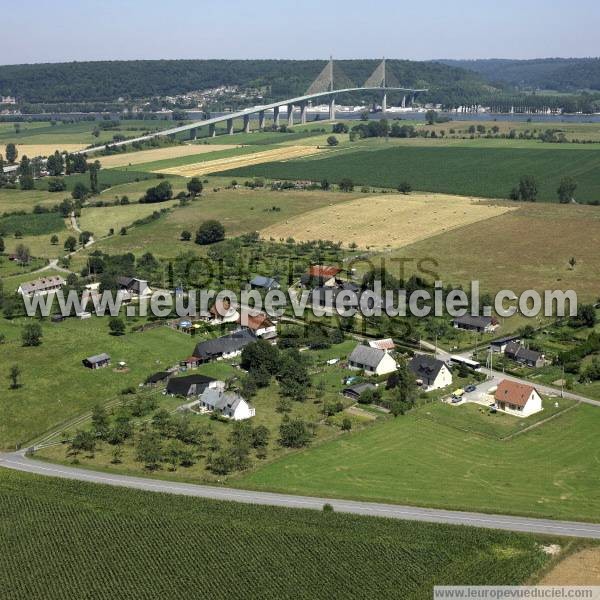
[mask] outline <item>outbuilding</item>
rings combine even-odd
[[[111,359],[109,355],[105,353],[101,353],[101,354],[88,357],[82,360],[83,365],[90,369],[94,369],[103,368],[109,366],[111,362]]]

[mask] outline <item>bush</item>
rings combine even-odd
[[[48,180],[48,192],[56,192],[65,191],[67,188],[66,181],[62,178],[55,177]]]
[[[173,191],[170,182],[166,181],[161,181],[158,185],[147,189],[145,195],[140,199],[140,203],[152,203],[165,201],[171,199],[173,196]]]
[[[215,220],[208,220],[201,224],[196,234],[195,243],[202,245],[212,244],[223,240],[225,236],[225,228],[221,223]]]

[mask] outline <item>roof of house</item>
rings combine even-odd
[[[267,277],[260,275],[258,275],[250,281],[250,285],[256,287],[261,287],[267,289],[273,287],[278,287],[279,283],[276,278]]]
[[[460,324],[475,327],[485,327],[489,326],[492,322],[492,317],[481,316],[466,315],[454,318],[454,322]]]
[[[208,311],[215,317],[222,317],[235,312],[235,308],[232,308],[230,300],[227,298],[218,298],[213,305]]]
[[[336,276],[341,270],[340,268],[334,266],[322,265],[314,265],[309,268],[308,273],[309,277],[321,277],[329,279]]]
[[[350,386],[346,387],[343,391],[344,395],[350,395],[356,397],[360,396],[368,389],[376,389],[376,387],[373,383],[365,382],[364,383],[360,383]]]
[[[204,386],[205,389],[212,382],[216,379],[207,376],[195,374],[173,378],[170,379],[167,385],[167,391],[169,394],[180,395],[188,395],[191,386],[195,384],[197,386]]]
[[[110,361],[110,356],[106,353],[101,353],[101,354],[88,357],[83,360],[86,362],[91,364],[102,363],[100,362]]]
[[[44,277],[33,281],[25,282],[20,285],[21,290],[25,293],[33,293],[50,289],[63,285],[66,283],[62,276],[51,276],[47,277]]]
[[[171,375],[171,373],[167,371],[161,371],[153,374],[148,377],[145,381],[146,384],[155,383],[157,383],[166,379]]]
[[[274,325],[267,314],[262,312],[255,313],[244,310],[240,316],[240,324],[243,326],[255,331],[262,328],[266,328],[271,327]]]
[[[233,411],[243,402],[246,403],[245,399],[238,394],[230,391],[222,391],[221,389],[213,388],[206,388],[201,396],[201,400],[214,409],[219,410],[229,409]]]
[[[195,348],[193,355],[204,360],[220,355],[238,351],[248,344],[257,340],[252,332],[247,329],[241,329],[226,336],[198,343]]]
[[[528,349],[516,342],[509,342],[506,347],[505,354],[512,356],[516,359],[522,359],[526,361],[536,362],[542,357],[542,353],[534,350]]]
[[[429,385],[433,383],[439,374],[443,367],[447,368],[444,362],[433,357],[423,354],[418,354],[413,357],[409,363],[409,367],[415,375]]]
[[[508,342],[512,342],[517,340],[519,339],[519,335],[509,335],[511,336],[506,336],[492,341],[489,345],[499,346],[507,344]]]
[[[122,287],[139,294],[147,287],[147,281],[127,276],[118,276],[116,279],[117,284]]]
[[[507,380],[502,380],[498,386],[495,396],[495,401],[504,402],[514,405],[524,407],[533,392],[537,391],[534,386],[519,383]]]
[[[386,351],[359,344],[358,344],[349,356],[349,361],[375,369],[386,354]]]
[[[369,346],[383,350],[392,350],[395,348],[395,344],[392,338],[384,338],[386,339],[372,340],[369,341]]]

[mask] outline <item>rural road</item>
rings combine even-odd
[[[52,464],[25,458],[22,453],[0,454],[0,466],[11,469],[40,475],[170,494],[262,505],[321,510],[326,502],[338,512],[416,521],[470,526],[540,534],[596,539],[600,539],[600,524],[520,517],[414,507],[398,505],[302,496],[164,481],[153,479],[98,472],[85,469]]]

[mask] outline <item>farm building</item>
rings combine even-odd
[[[88,357],[82,360],[83,365],[88,368],[95,369],[106,367],[111,364],[111,359],[109,355],[105,353],[101,353],[101,354],[93,356]]]
[[[117,285],[120,291],[127,292],[132,297],[150,295],[151,291],[148,285],[147,281],[127,276],[120,276],[116,278]]]
[[[30,296],[47,294],[50,292],[54,292],[62,288],[66,282],[61,276],[48,276],[50,277],[45,277],[32,281],[22,283],[18,288],[17,291],[21,296]]]
[[[495,331],[498,327],[498,322],[493,317],[464,315],[464,316],[455,318],[453,324],[455,328],[486,333]]]
[[[348,365],[350,369],[362,370],[369,375],[382,375],[390,373],[396,370],[396,361],[390,354],[383,350],[364,345],[358,344],[348,358]]]
[[[178,396],[200,396],[206,389],[213,388],[219,388],[225,385],[224,383],[213,378],[197,374],[178,377],[169,379],[166,390],[167,394]]]
[[[533,386],[519,383],[507,380],[502,380],[499,385],[495,393],[495,405],[497,409],[513,415],[525,417],[534,414],[543,410],[541,396]]]
[[[506,357],[526,366],[539,368],[545,366],[545,358],[543,354],[534,350],[528,349],[516,342],[509,342],[506,347],[504,353]]]
[[[338,267],[323,265],[313,265],[308,270],[301,278],[301,284],[306,287],[312,286],[327,287],[334,287],[336,284],[336,275],[342,270]]]
[[[247,345],[257,340],[255,336],[249,329],[241,329],[228,335],[202,342],[196,345],[193,356],[204,362],[226,358],[231,358],[241,354],[242,349]]]
[[[250,280],[249,284],[252,289],[260,289],[268,291],[276,289],[280,289],[281,286],[276,278],[267,277],[259,275]]]
[[[370,389],[374,390],[376,387],[373,383],[363,382],[365,383],[360,383],[344,388],[342,392],[344,396],[354,400],[358,401],[361,395],[366,391]]]
[[[427,355],[415,355],[409,363],[409,367],[415,375],[417,379],[417,383],[426,391],[430,391],[443,388],[451,385],[453,380],[451,372],[443,361],[437,359]]]
[[[150,387],[154,387],[163,382],[168,380],[174,373],[167,371],[160,371],[149,376],[145,381],[144,384]]]
[[[249,330],[258,338],[269,339],[273,339],[277,337],[277,328],[266,313],[260,312],[252,312],[245,310],[243,310],[240,317],[240,326]]]
[[[490,347],[493,352],[504,353],[507,346],[510,342],[519,342],[519,335],[513,335],[511,336],[506,336],[490,342]]]
[[[222,389],[212,387],[208,387],[202,394],[199,401],[201,408],[210,412],[214,412],[233,420],[244,420],[255,416],[255,409],[240,395],[233,392],[227,392]]]

